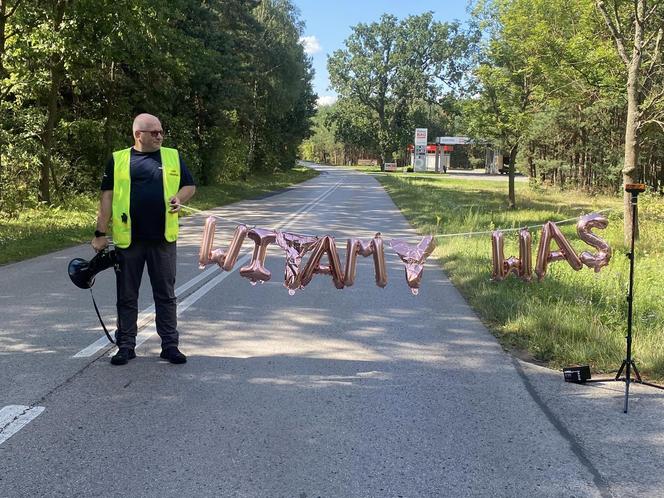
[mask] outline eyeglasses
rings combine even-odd
[[[140,132],[150,133],[153,138],[158,138],[160,134],[163,138],[165,136],[165,132],[162,130],[136,130]]]

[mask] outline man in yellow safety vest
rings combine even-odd
[[[155,305],[155,321],[162,348],[161,357],[175,364],[186,363],[186,357],[179,349],[175,287],[176,261],[176,242],[178,235],[178,214],[180,207],[194,195],[196,187],[192,176],[176,149],[162,147],[164,131],[158,118],[149,114],[139,114],[133,122],[134,147],[114,152],[107,165],[101,186],[101,196],[95,234],[91,243],[96,252],[108,246],[106,234],[111,218],[113,239],[121,266],[116,273],[118,325],[115,335],[118,351],[111,359],[112,365],[123,365],[135,357],[139,289],[144,268],[147,264]]]

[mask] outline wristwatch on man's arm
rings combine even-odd
[[[95,230],[94,234],[96,238],[101,237],[105,237],[106,235],[106,233],[98,230]]]

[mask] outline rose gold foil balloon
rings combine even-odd
[[[217,255],[217,262],[224,271],[231,271],[233,268],[236,262],[244,240],[248,232],[248,229],[246,225],[238,225],[235,230],[226,252],[222,252],[218,250],[213,251],[213,256]]]
[[[565,259],[574,270],[580,270],[583,265],[577,254],[562,233],[557,225],[552,222],[548,222],[543,226],[538,249],[537,260],[535,270],[537,277],[540,281],[544,278],[549,263]],[[550,244],[552,240],[555,240],[559,247],[559,251],[550,251]]]
[[[506,278],[511,272],[515,275],[519,275],[521,271],[521,259],[513,256],[511,256],[506,260],[504,262],[505,274]]]
[[[277,232],[276,239],[276,244],[286,252],[286,261],[284,286],[289,289],[289,293],[294,294],[295,290],[302,288],[300,277],[300,266],[302,258],[306,253],[314,247],[319,238],[284,232]]]
[[[384,243],[380,233],[376,233],[372,241],[372,245],[374,262],[375,280],[378,287],[384,288],[387,284],[387,272],[384,253]]]
[[[344,278],[344,282],[346,286],[352,286],[355,279],[357,258],[359,254],[365,258],[373,254],[376,285],[382,288],[386,286],[387,282],[387,274],[384,255],[384,245],[380,233],[376,233],[375,237],[370,241],[365,243],[358,239],[351,238],[347,240],[346,263]]]
[[[394,239],[389,242],[391,246],[405,264],[405,272],[407,282],[413,294],[417,295],[423,272],[424,263],[427,258],[433,251],[435,247],[435,241],[431,235],[424,237],[417,246],[412,246],[405,241],[400,239]]]
[[[502,232],[498,231],[494,231],[491,236],[492,238],[492,280],[497,281],[502,280],[511,273],[519,276],[525,281],[530,281],[532,270],[532,248],[531,250],[532,237],[529,231],[525,228],[519,231],[519,257],[510,257],[505,260],[504,253],[504,237]]]
[[[206,219],[203,237],[199,253],[199,269],[203,270],[211,261],[211,256],[212,248],[216,226],[216,220],[212,215]]]
[[[252,260],[249,265],[241,268],[240,271],[241,276],[249,279],[254,284],[259,281],[262,282],[270,280],[271,276],[271,272],[265,268],[264,264],[267,252],[267,246],[276,241],[276,232],[269,229],[254,228],[249,231],[247,235],[255,244]]]
[[[589,245],[599,250],[596,254],[585,251],[579,255],[580,260],[587,266],[594,269],[598,273],[601,268],[608,265],[612,255],[612,250],[606,241],[591,232],[591,228],[605,229],[608,225],[608,219],[604,216],[598,213],[592,213],[582,217],[577,223],[577,233],[580,238]]]
[[[526,228],[520,230],[519,235],[519,250],[520,266],[519,275],[524,281],[529,282],[532,277],[532,236],[528,229]]]
[[[504,264],[504,236],[502,232],[498,230],[492,232],[491,236],[492,246],[492,280],[497,281],[503,280],[506,276]]]
[[[303,269],[300,277],[301,287],[308,285],[315,273],[331,275],[336,288],[341,290],[344,286],[344,278],[343,273],[338,255],[334,238],[330,236],[325,236],[320,238],[314,247],[312,255]],[[328,265],[320,265],[320,260],[325,255],[327,255],[329,263]]]

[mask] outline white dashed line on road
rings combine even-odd
[[[43,407],[32,407],[21,405],[9,405],[0,409],[0,445],[23,428],[30,422],[42,413],[46,409]]]

